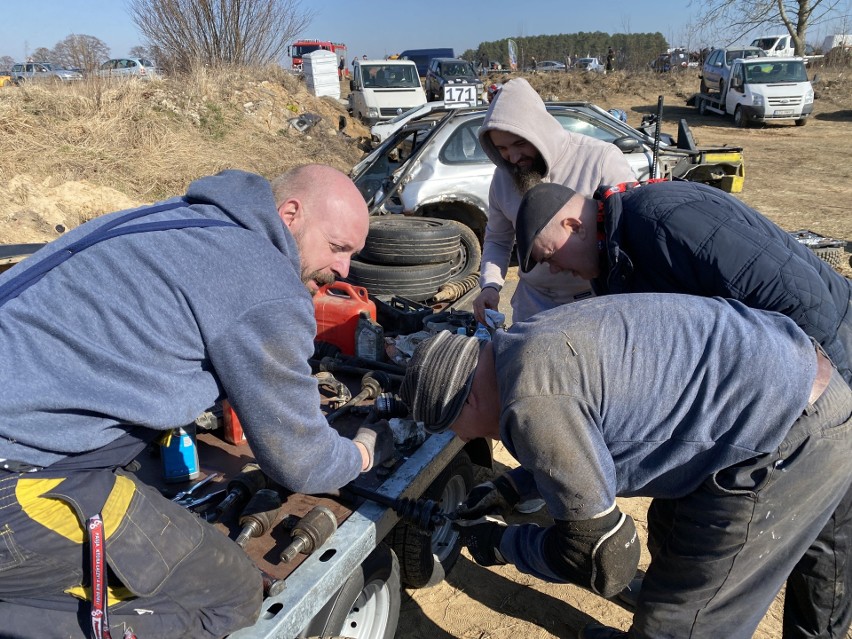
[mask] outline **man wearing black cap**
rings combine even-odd
[[[733,298],[753,308],[775,311],[791,317],[803,331],[821,344],[847,382],[852,382],[852,284],[781,228],[733,197],[709,186],[688,182],[663,182],[645,185],[625,184],[599,193],[594,201],[560,185],[544,184],[532,188],[521,201],[517,222],[518,253],[521,271],[528,271],[538,263],[548,263],[551,272],[570,272],[590,281],[595,293],[662,292]],[[852,592],[852,570],[848,565],[852,542],[852,496],[837,509],[831,539],[813,547],[788,582],[785,610],[785,637],[843,636],[852,619],[852,602],[840,603],[843,592]],[[649,520],[666,517],[656,501],[649,512]],[[824,587],[814,599],[816,585]]]
[[[543,312],[498,334],[480,349],[475,339],[443,332],[417,346],[400,392],[415,417],[435,433],[449,428],[465,441],[477,437],[499,438],[521,465],[488,485],[475,488],[456,514],[456,525],[473,558],[482,565],[514,564],[519,571],[553,582],[578,584],[606,597],[616,594],[633,576],[640,556],[634,522],[617,508],[616,496],[649,496],[667,500],[672,512],[668,535],[652,558],[629,634],[631,638],[675,637],[749,639],[792,568],[824,528],[852,482],[852,392],[816,345],[786,316],[752,309],[735,300],[679,295],[647,294],[596,298]],[[537,491],[545,500],[555,524],[545,528],[530,524],[508,526],[492,516]],[[578,635],[585,639],[627,637],[626,632],[593,624]]]

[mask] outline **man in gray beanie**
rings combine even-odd
[[[579,584],[607,598],[616,594],[633,578],[641,553],[633,521],[619,510],[615,497],[650,496],[672,504],[671,528],[653,552],[629,633],[630,639],[668,637],[749,639],[795,564],[821,534],[852,483],[852,392],[820,348],[791,319],[781,314],[752,309],[737,301],[675,294],[627,294],[592,299],[542,312],[481,346],[474,338],[442,333],[420,344],[409,365],[400,393],[415,417],[434,433],[449,429],[465,441],[478,437],[499,438],[521,465],[490,483],[475,487],[455,514],[457,527],[474,560],[483,565],[514,564],[519,571],[551,582]],[[530,524],[508,526],[491,515],[507,513],[520,499],[539,494],[544,498],[555,524],[545,528]],[[578,636],[588,639],[628,637],[620,630],[590,623]]]

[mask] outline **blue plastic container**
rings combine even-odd
[[[177,483],[196,479],[200,474],[198,454],[194,436],[194,429],[190,427],[182,427],[174,429],[165,435],[161,441],[161,455],[164,480],[168,483]]]

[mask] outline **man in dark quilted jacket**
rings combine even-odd
[[[643,185],[627,184],[599,190],[594,199],[582,196],[559,184],[539,184],[524,195],[516,221],[519,263],[523,272],[544,261],[552,272],[568,271],[590,281],[595,294],[657,292],[733,298],[753,308],[778,312],[788,316],[823,347],[848,384],[852,380],[852,283],[781,228],[731,195],[709,186],[690,182],[662,182]],[[802,559],[787,582],[783,637],[843,637],[852,619],[852,606],[842,600],[843,592],[852,590],[852,573],[847,559],[852,547],[852,495],[847,495],[834,515],[823,544],[815,544]],[[649,512],[649,529],[665,530],[669,516],[661,502],[654,501]],[[653,553],[656,541],[652,533],[649,546]]]

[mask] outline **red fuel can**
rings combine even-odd
[[[365,310],[375,322],[376,316],[376,305],[368,296],[367,288],[352,285],[343,281],[321,286],[314,298],[315,314],[317,326],[316,340],[330,343],[340,348],[342,353],[349,355],[355,355],[356,334],[360,313]]]

